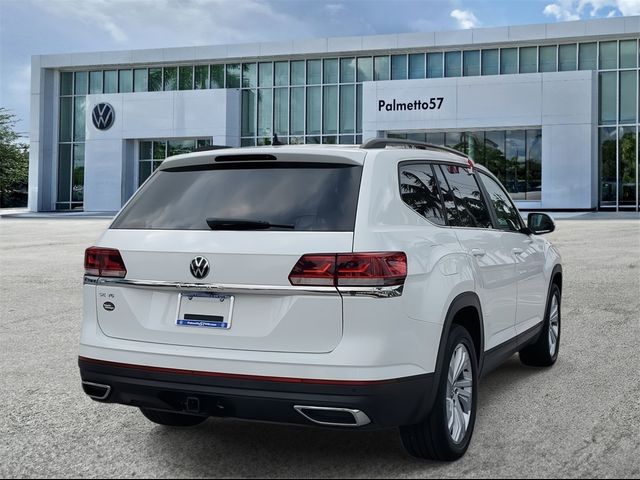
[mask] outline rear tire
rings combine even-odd
[[[429,415],[423,422],[410,426],[400,427],[402,443],[408,453],[415,458],[441,461],[453,461],[462,457],[467,450],[472,436],[476,418],[478,374],[477,359],[473,341],[467,330],[460,326],[454,324],[447,342],[445,358],[439,380],[435,403]]]
[[[149,420],[154,423],[165,426],[178,427],[191,427],[196,426],[204,422],[208,418],[204,417],[178,413],[167,412],[156,410],[140,408],[142,414]]]
[[[561,333],[561,291],[557,284],[553,284],[547,306],[543,329],[537,341],[521,350],[519,354],[521,362],[525,365],[536,367],[548,367],[553,365],[557,360],[559,352]]]

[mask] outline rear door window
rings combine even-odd
[[[497,182],[486,174],[482,173],[481,180],[487,192],[488,196],[496,214],[497,220],[498,228],[505,230],[517,232],[523,228],[523,223],[519,213],[508,194],[505,191]]]
[[[440,165],[435,167],[445,202],[445,209],[450,226],[478,228],[492,228],[493,226],[490,213],[479,186],[471,170],[462,166],[452,165]]]
[[[400,191],[402,199],[409,207],[428,220],[438,225],[445,225],[446,223],[442,201],[438,189],[437,180],[430,164],[411,164],[409,165],[400,166]]]
[[[235,162],[233,163],[171,168],[157,171],[115,220],[111,228],[120,229],[181,230],[209,230],[207,218],[228,220],[257,221],[278,225],[288,225],[290,231],[353,231],[355,222],[362,167],[356,165],[319,163]],[[269,230],[283,230],[279,226]]]

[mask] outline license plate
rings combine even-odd
[[[231,295],[212,293],[193,292],[195,293],[180,293],[178,300],[178,311],[176,324],[181,327],[207,328],[227,330],[231,328],[231,322],[233,310],[234,297]]]

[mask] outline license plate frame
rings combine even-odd
[[[220,330],[230,330],[232,325],[232,321],[235,296],[233,295],[208,292],[180,292],[178,296],[176,316],[176,326],[180,327],[201,328]],[[193,304],[183,303],[186,300]]]

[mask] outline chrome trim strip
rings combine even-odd
[[[128,279],[103,277],[84,276],[84,284],[96,286],[120,286],[124,287],[182,292],[206,292],[230,294],[282,295],[335,295],[380,298],[392,298],[402,296],[403,286],[375,287],[333,287],[311,286],[271,286],[220,284],[188,283]]]
[[[100,396],[95,396],[87,394],[89,397],[95,400],[102,401],[107,399],[110,394],[111,390],[111,386],[100,384],[89,382],[83,381],[82,384],[85,385],[92,387],[102,388],[106,389],[106,391],[104,395]]]
[[[365,413],[359,410],[348,409],[344,408],[321,407],[311,406],[294,406],[294,409],[301,415],[313,423],[324,426],[347,427],[356,428],[368,425],[372,422]],[[350,424],[323,422],[315,420],[307,415],[303,410],[320,411],[345,412],[352,415],[355,423]]]

